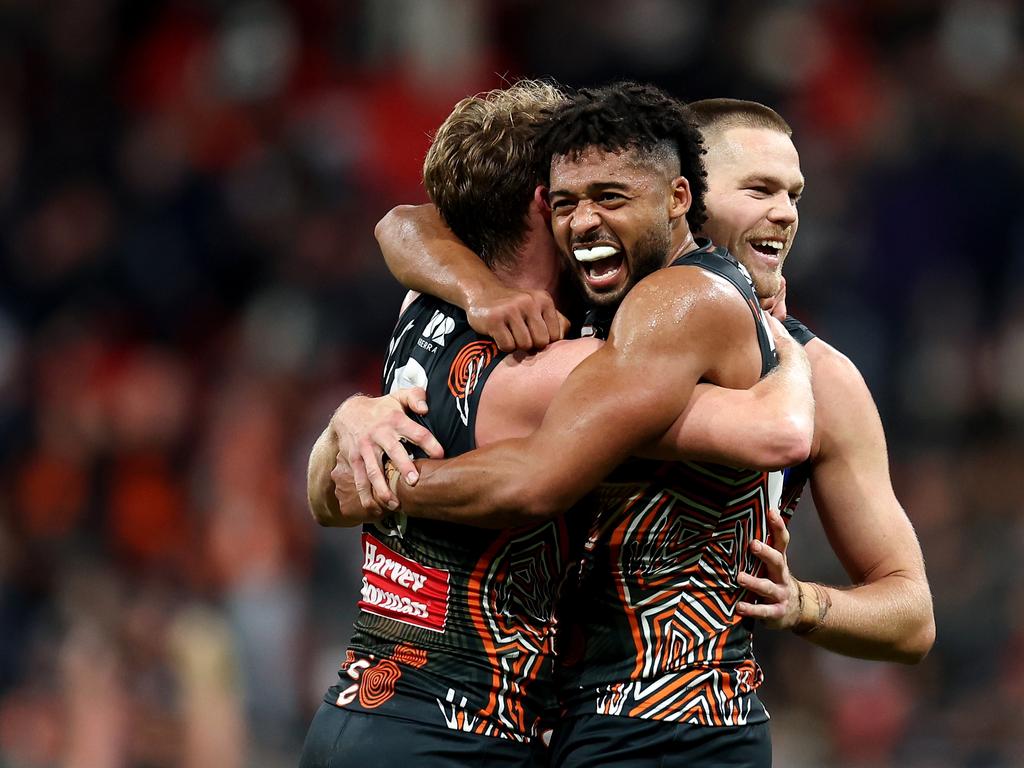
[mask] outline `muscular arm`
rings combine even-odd
[[[478,256],[466,247],[450,230],[432,205],[409,206],[396,206],[385,215],[375,227],[375,235],[389,270],[402,285],[411,290],[435,296],[464,309],[498,282],[497,278]]]
[[[643,447],[637,454],[644,457],[671,460],[700,460],[753,469],[772,470],[797,465],[809,456],[814,425],[814,403],[809,362],[803,349],[778,322],[772,321],[781,364],[750,389],[738,390],[702,384],[697,387],[685,411],[655,445]]]
[[[820,446],[812,462],[811,486],[816,506],[829,541],[855,587],[844,589],[824,586],[832,605],[821,628],[806,637],[821,647],[855,657],[912,663],[921,660],[934,643],[935,629],[931,598],[920,546],[908,518],[898,502],[891,485],[884,432],[870,392],[856,368],[848,359],[818,339],[808,345],[814,371]]]
[[[448,227],[433,205],[407,206],[394,207],[376,226],[375,235],[387,265],[397,280],[412,291],[433,295],[465,310],[470,324],[477,332],[492,337],[502,351],[541,349],[551,342],[563,338],[569,327],[569,321],[557,311],[552,296],[543,290],[518,290],[505,285]]]
[[[703,378],[727,386],[746,386],[754,382],[759,363],[749,310],[733,286],[696,267],[678,267],[659,271],[640,283],[628,296],[617,313],[607,343],[573,370],[550,406],[539,429],[528,437],[503,441],[443,463],[423,462],[419,483],[412,488],[400,482],[398,496],[406,514],[494,527],[521,524],[553,516],[570,506],[641,445],[660,437],[684,410],[698,381]]]

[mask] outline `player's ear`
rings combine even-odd
[[[548,188],[543,185],[538,185],[535,190],[532,204],[544,218],[550,225],[551,210],[548,198]]]
[[[674,220],[686,215],[692,204],[692,196],[688,180],[683,176],[678,176],[671,182],[671,191],[672,197],[670,207],[670,220]]]

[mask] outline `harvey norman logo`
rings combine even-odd
[[[449,575],[447,571],[422,565],[397,553],[368,533],[362,533],[364,556],[360,609],[372,614],[433,631],[443,632],[446,623],[449,588]]]

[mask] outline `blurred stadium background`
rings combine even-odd
[[[308,720],[335,674],[353,613],[359,558],[355,532],[317,529],[304,508],[304,470],[308,448],[338,402],[355,391],[376,392],[382,351],[402,295],[376,253],[372,225],[392,204],[423,200],[418,173],[429,135],[458,98],[528,74],[583,85],[626,76],[655,82],[684,98],[731,96],[765,101],[791,120],[808,182],[800,236],[788,265],[790,309],[855,360],[870,383],[887,425],[895,484],[923,542],[936,603],[939,642],[923,665],[910,669],[825,655],[797,638],[761,632],[759,644],[779,766],[1024,766],[1024,539],[1024,299],[1024,9],[1010,0],[747,1],[653,0],[572,2],[439,0],[170,0],[3,0],[0,15],[0,767],[17,768],[294,766]],[[808,502],[796,522],[790,563],[799,576],[843,582]]]

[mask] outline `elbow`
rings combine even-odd
[[[905,664],[912,665],[917,664],[924,660],[932,648],[936,638],[936,627],[932,610],[929,605],[927,613],[918,624],[912,632],[908,633],[899,649],[900,655],[898,661]]]
[[[505,506],[511,512],[509,523],[519,525],[539,524],[554,519],[572,504],[563,500],[557,489],[548,487],[536,477],[531,481],[522,481],[509,488]]]
[[[407,220],[410,212],[414,209],[415,206],[407,205],[398,205],[389,210],[376,224],[374,230],[374,236],[378,243],[383,245],[386,242],[391,240],[391,236],[402,227]]]
[[[751,467],[766,471],[775,471],[799,465],[808,460],[812,449],[813,423],[801,417],[790,416],[769,427],[763,447],[758,450],[758,455],[750,457],[754,460]]]
[[[814,427],[813,418],[809,419],[801,416],[790,416],[784,420],[778,431],[778,444],[776,448],[776,468],[792,467],[803,463],[808,459],[812,451],[813,431]]]

